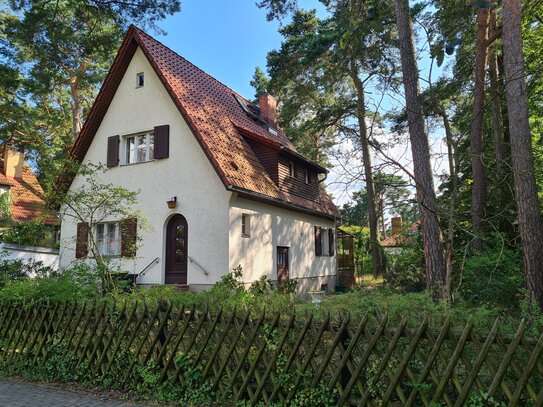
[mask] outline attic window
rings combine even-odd
[[[142,72],[138,73],[137,72],[136,78],[137,76],[136,84],[136,88],[139,88],[144,86],[144,73]]]
[[[289,164],[289,175],[291,178],[295,178],[295,166],[294,162],[291,161]]]
[[[308,169],[304,169],[304,178],[305,184],[310,184],[310,178]]]

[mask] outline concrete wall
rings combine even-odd
[[[111,169],[104,175],[107,181],[134,191],[140,190],[138,208],[147,220],[147,228],[139,231],[142,241],[135,260],[115,259],[114,264],[119,270],[138,273],[158,256],[159,262],[153,265],[138,282],[144,284],[159,284],[164,282],[165,225],[176,212],[182,214],[188,221],[188,254],[209,271],[210,275],[206,276],[195,263],[188,262],[188,285],[213,284],[229,270],[228,231],[229,225],[228,210],[231,193],[227,191],[193,135],[142,52],[139,48],[133,58],[99,129],[86,155],[84,162],[106,163],[107,137],[115,135],[125,135],[152,130],[156,125],[170,124],[170,151],[169,158],[144,163],[118,166]],[[62,221],[61,236],[60,267],[66,267],[75,261],[76,224],[69,217]],[[145,87],[136,88],[136,75],[140,72],[145,72]],[[177,209],[168,209],[165,202],[173,196],[177,196]],[[76,177],[71,187],[73,189],[81,185],[82,178]]]
[[[12,261],[19,260],[25,262],[41,262],[43,266],[49,267],[54,270],[57,270],[59,266],[59,251],[55,249],[43,248],[39,247],[16,245],[17,244],[0,243],[0,260]]]
[[[230,224],[230,270],[239,265],[244,269],[244,281],[251,282],[256,280],[265,274],[273,280],[277,279],[277,267],[276,250],[277,246],[284,246],[289,248],[289,274],[291,279],[300,279],[298,283],[298,291],[320,290],[321,284],[328,284],[330,290],[335,287],[336,267],[336,256],[315,256],[314,239],[314,226],[320,226],[324,228],[335,228],[334,221],[295,212],[241,198],[234,195],[231,200],[229,220]],[[241,218],[244,213],[250,215],[250,237],[243,237],[241,231]]]

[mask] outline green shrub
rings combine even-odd
[[[387,264],[386,281],[393,286],[409,292],[425,290],[426,284],[426,280],[424,264],[424,255],[422,245],[415,243],[404,246],[398,254],[388,255]]]
[[[524,285],[524,281],[521,255],[519,251],[506,248],[500,250],[491,248],[479,255],[470,256],[466,259],[461,281],[459,281],[459,294],[464,300],[478,304],[481,303],[488,303],[507,308],[514,309],[518,309],[519,302]]]
[[[95,298],[99,296],[99,287],[94,271],[83,263],[80,263],[72,268],[49,274],[39,274],[34,278],[25,278],[7,282],[0,290],[0,300],[25,301],[69,301]]]
[[[30,222],[22,222],[11,225],[6,231],[1,234],[0,239],[4,242],[22,245],[44,247],[57,248],[59,247],[59,243],[56,238],[56,226],[47,225],[39,221],[34,221]]]

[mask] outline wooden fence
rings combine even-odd
[[[498,320],[487,334],[476,333],[471,323],[453,328],[447,319],[439,329],[430,328],[426,318],[415,328],[409,328],[405,320],[391,323],[386,316],[368,316],[356,321],[344,316],[320,319],[310,316],[252,315],[238,311],[211,312],[186,308],[165,303],[150,307],[143,304],[122,306],[91,303],[57,303],[28,306],[0,303],[0,369],[16,371],[18,366],[38,368],[70,354],[70,369],[78,371],[82,380],[97,381],[113,374],[122,387],[144,380],[140,374],[142,367],[151,367],[156,374],[156,386],[167,381],[182,386],[188,379],[185,371],[198,372],[198,381],[223,400],[286,405],[301,393],[323,388],[338,405],[379,406],[391,405],[424,406],[459,406],[476,397],[487,400],[484,405],[543,405],[543,335],[534,339],[527,336],[524,322],[520,323],[515,335],[500,334]]]

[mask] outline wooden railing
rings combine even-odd
[[[187,383],[186,370],[198,371],[198,383],[215,394],[218,400],[288,404],[304,393],[316,389],[325,389],[338,405],[379,406],[461,406],[471,399],[484,399],[487,405],[543,405],[543,335],[533,338],[526,335],[526,325],[521,321],[514,335],[501,334],[499,320],[485,333],[475,332],[471,322],[459,327],[446,320],[437,327],[431,327],[427,318],[414,325],[405,320],[391,322],[387,316],[368,315],[360,320],[352,320],[345,316],[320,320],[312,316],[251,314],[247,311],[215,311],[189,309],[164,302],[157,306],[84,303],[62,303],[35,305],[0,304],[0,372],[17,374],[24,368],[41,369],[62,362],[79,374],[82,381],[102,383],[117,383],[118,388],[143,381],[141,367],[150,369],[157,375],[156,385],[166,382],[181,386]]]

